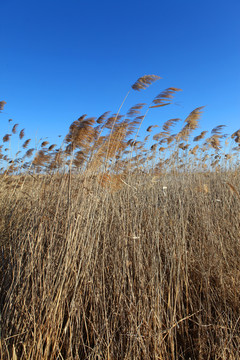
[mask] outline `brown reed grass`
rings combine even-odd
[[[239,130],[231,135],[236,151],[229,145],[229,152],[223,152],[222,125],[215,127],[209,138],[205,139],[206,131],[190,138],[199,125],[202,107],[193,110],[181,125],[181,119],[170,119],[164,123],[160,132],[154,134],[153,129],[160,125],[149,125],[144,141],[136,137],[150,107],[170,104],[177,88],[169,88],[159,94],[142,116],[145,104],[140,103],[131,107],[125,116],[106,112],[97,119],[84,115],[72,123],[61,147],[44,141],[40,145],[40,149],[28,149],[22,158],[12,157],[8,149],[0,145],[0,157],[3,165],[0,176],[0,245],[1,249],[0,272],[0,359],[159,359],[163,360],[184,359],[238,359],[240,350],[239,299],[240,288],[239,255],[240,210],[239,179]],[[135,91],[145,89],[160,77],[145,75],[132,86]],[[29,138],[21,145],[25,150],[29,144]],[[171,132],[174,126],[181,126],[177,133]],[[24,138],[24,130],[20,130],[19,139]]]

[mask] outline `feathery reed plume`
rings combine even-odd
[[[160,76],[154,75],[145,75],[141,77],[132,85],[132,89],[135,90],[139,91],[143,89],[145,89],[154,82],[162,78],[158,77]]]
[[[164,123],[162,128],[163,128],[164,131],[169,131],[171,127],[177,123],[177,122],[181,120],[180,118],[173,118],[175,119],[170,119]]]
[[[126,143],[126,145],[132,147],[137,148],[137,146],[143,144],[139,141],[135,141],[131,139],[131,140]]]
[[[195,130],[198,126],[199,120],[202,113],[202,109],[205,107],[203,106],[195,109],[191,112],[185,120],[185,121],[187,124],[188,129],[193,130]]]
[[[152,103],[155,104],[149,107],[150,108],[154,108],[164,106],[171,104],[171,102],[173,98],[173,94],[178,91],[182,91],[181,89],[170,87],[163,91],[155,97]]]
[[[49,167],[52,170],[59,169],[63,163],[64,157],[65,156],[63,151],[60,149],[56,149],[54,155],[53,159],[50,164]],[[64,163],[67,165],[67,162]]]
[[[168,145],[174,141],[175,140],[175,136],[173,135],[172,135],[168,137],[167,136],[166,141]]]
[[[34,149],[35,148],[30,148],[32,149],[27,150],[25,154],[26,157],[31,157],[33,153]]]
[[[114,129],[112,129],[107,142],[105,143],[104,147],[106,147],[106,151],[105,156],[106,154],[106,160],[108,161],[118,155],[123,151],[124,151],[128,144],[123,140],[127,137],[126,136],[128,129],[128,124],[127,122],[123,122],[119,124],[115,124]]]
[[[159,152],[164,152],[166,149],[167,148],[161,147],[159,148]]]
[[[13,121],[14,120],[10,119],[8,121],[9,123]]]
[[[199,146],[200,145],[197,145],[193,147],[194,148],[190,150],[190,154],[195,155],[196,155],[196,151],[198,150]]]
[[[180,143],[178,146],[180,149],[184,150],[188,149],[189,145],[189,144]]]
[[[204,106],[200,107],[199,107],[193,110],[184,121],[186,124],[180,131],[176,136],[176,139],[177,141],[182,140],[186,141],[189,137],[190,133],[198,127],[199,120],[202,113],[202,108],[203,110]]]
[[[53,144],[49,146],[48,151],[50,151],[54,149],[57,145],[55,144]]]
[[[24,149],[27,148],[27,147],[29,144],[31,140],[32,139],[27,139],[23,144],[22,146]]]
[[[202,139],[203,139],[207,132],[208,131],[202,131],[201,134],[195,137],[194,137],[193,141],[198,141]]]
[[[238,130],[231,135],[231,138],[234,139],[235,137],[239,137],[240,135],[240,129]]]
[[[112,116],[110,116],[107,120],[104,126],[104,127],[108,129],[112,129],[113,126],[115,122],[116,118],[114,115]]]
[[[11,134],[6,134],[3,138],[3,142],[8,142],[10,140]]]
[[[25,133],[25,129],[22,129],[19,134],[19,138],[22,139],[24,137]]]
[[[73,165],[77,168],[81,166],[82,166],[85,161],[86,160],[85,155],[83,151],[77,151],[75,154],[73,162]]]
[[[212,129],[211,134],[216,135],[222,134],[221,133],[222,129],[227,126],[225,125],[220,125],[216,126],[216,127]]]
[[[15,124],[12,129],[12,133],[15,134],[16,134],[17,128],[19,124]]]
[[[128,119],[127,119],[123,122],[121,123],[125,123],[126,127],[127,127],[126,138],[127,138],[132,135],[132,134],[136,132],[136,128],[140,123],[139,117],[135,117],[137,118],[133,118],[135,119],[131,121]]]
[[[127,146],[131,146],[130,147],[134,146],[135,141],[133,139],[129,139],[127,142]]]
[[[159,133],[158,133],[153,136],[153,140],[158,141],[163,138],[167,138],[165,137],[169,135],[169,132],[161,132]]]
[[[206,139],[205,145],[207,145],[208,143],[208,145],[216,150],[219,150],[220,146],[221,148],[220,140],[221,136],[219,135],[212,135],[210,138]]]
[[[48,162],[49,162],[50,158],[50,155],[46,154],[45,151],[41,150],[39,150],[35,156],[33,161],[33,165],[38,166],[38,167],[43,166]]]
[[[127,113],[126,116],[131,117],[135,116],[141,113],[142,108],[147,104],[145,103],[140,103],[138,104],[137,104],[131,107]]]
[[[152,125],[148,127],[146,131],[149,132],[151,132],[153,128],[160,127],[157,125]]]
[[[231,138],[234,139],[235,142],[239,144],[240,144],[240,129],[238,130],[231,135]]]
[[[0,111],[4,109],[4,107],[6,104],[6,102],[4,101],[0,101]]]
[[[153,144],[150,149],[151,151],[155,151],[158,145],[159,144]]]
[[[93,125],[95,122],[95,118],[91,118],[85,119],[86,115],[83,115],[77,120],[72,123],[69,129],[69,133],[67,135],[65,139],[65,142],[70,145],[66,147],[67,152],[72,151],[76,148],[84,147],[85,149],[88,148],[95,138],[96,132],[94,128],[93,129]]]
[[[50,143],[48,141],[44,141],[41,143],[41,147],[44,147],[48,145]]]
[[[226,160],[228,160],[232,158],[232,155],[228,154],[225,154],[224,156]]]
[[[110,111],[106,111],[108,112],[104,112],[96,121],[96,123],[101,124],[103,123],[110,114]]]

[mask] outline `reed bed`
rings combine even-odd
[[[194,110],[183,120],[170,118],[158,129],[155,124],[147,127],[145,140],[138,139],[139,130],[148,115],[157,108],[171,104],[173,97],[181,89],[169,88],[157,95],[151,104],[136,104],[122,116],[121,107],[116,114],[106,113],[96,119],[84,115],[72,123],[62,143],[58,145],[42,141],[31,147],[31,139],[25,139],[25,131],[14,124],[11,131],[3,136],[1,159],[3,163],[0,178],[0,244],[1,248],[0,273],[0,359],[157,359],[161,360],[186,359],[238,359],[240,352],[239,296],[240,292],[240,272],[239,265],[240,245],[239,130],[229,136],[222,133],[224,126],[216,126],[208,136],[206,130],[196,134],[203,106]],[[142,91],[160,78],[154,75],[144,75],[133,84],[131,91]],[[11,157],[9,149],[14,138],[18,140],[20,152]],[[6,103],[2,101],[0,105],[2,111]]]

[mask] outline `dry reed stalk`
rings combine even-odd
[[[207,184],[202,184],[196,187],[195,188],[195,192],[199,193],[203,193],[208,194],[209,192],[209,188]]]
[[[94,121],[81,117],[71,125],[62,149],[57,149],[51,153],[52,147],[37,153],[33,161],[33,171],[40,169],[44,174],[21,179],[15,176],[17,160],[2,156],[9,163],[1,170],[6,173],[0,177],[2,186],[0,206],[0,218],[2,262],[0,262],[0,298],[4,344],[0,343],[1,358],[65,358],[71,359],[100,358],[150,359],[201,358],[236,359],[240,352],[239,299],[239,281],[238,260],[240,252],[238,239],[239,229],[239,202],[232,200],[230,212],[228,195],[221,185],[222,174],[218,174],[221,158],[229,159],[228,154],[221,155],[216,146],[223,137],[218,133],[221,129],[217,127],[212,135],[211,140],[201,147],[197,145],[187,153],[195,156],[179,158],[179,148],[186,150],[190,144],[186,143],[192,130],[196,129],[199,112],[190,116],[180,134],[170,134],[170,128],[174,123],[171,118],[163,126],[163,132],[156,135],[153,140],[168,144],[168,148],[160,147],[159,151],[166,151],[167,159],[161,154],[156,154],[157,143],[145,149],[147,138],[142,142],[131,136],[135,129],[145,119],[146,115],[130,120],[115,113],[110,121],[108,114]],[[229,190],[239,198],[239,192],[231,183],[231,178],[238,179],[239,170],[236,164],[236,172],[226,171]],[[108,120],[111,131],[102,137],[101,132]],[[102,172],[101,166],[105,160],[109,162],[109,172]],[[128,117],[134,117],[141,108],[131,108]],[[142,79],[136,89],[146,88]],[[238,144],[240,135],[236,132],[233,138]],[[214,167],[211,171],[203,170],[211,163]],[[164,101],[156,106],[162,106],[170,97],[163,97]],[[68,174],[63,174],[67,164],[70,170]],[[205,135],[203,131],[197,138],[201,140]],[[32,156],[31,149],[25,153]],[[200,196],[193,196],[197,190]],[[107,191],[99,191],[102,186]]]
[[[111,175],[107,173],[103,173],[105,174],[100,174],[98,177],[98,182],[101,186],[102,187],[107,189],[112,192],[115,192],[121,189],[124,183],[124,180],[121,178],[125,176],[122,174],[121,176],[120,174],[116,175]]]
[[[227,182],[226,183],[228,186],[232,194],[236,193],[235,194],[237,195],[238,199],[240,199],[240,195],[236,188],[237,187],[234,187],[231,183]]]

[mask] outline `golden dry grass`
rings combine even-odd
[[[157,359],[161,360],[186,359],[238,359],[240,352],[239,296],[240,292],[240,271],[239,266],[240,244],[239,145],[239,134],[237,130],[229,139],[228,152],[223,144],[227,137],[221,134],[222,126],[215,127],[207,139],[205,130],[193,136],[193,132],[198,127],[202,106],[192,111],[183,123],[178,119],[170,119],[164,123],[160,132],[152,134],[155,125],[148,126],[148,137],[139,142],[136,135],[148,112],[155,105],[146,107],[144,115],[140,114],[146,104],[136,104],[125,115],[105,113],[97,119],[84,116],[73,122],[61,146],[42,141],[37,148],[27,149],[30,139],[24,140],[24,130],[20,131],[18,138],[25,152],[22,156],[10,158],[9,151],[1,147],[1,159],[4,165],[0,177],[0,245],[1,249],[0,272],[0,359]],[[132,90],[146,89],[158,77],[146,74],[133,85]],[[170,88],[156,97],[156,106],[172,100],[172,94],[180,89]],[[3,136],[3,142],[13,141],[18,127],[13,127],[12,133]],[[181,126],[176,133],[171,132],[174,126]]]

